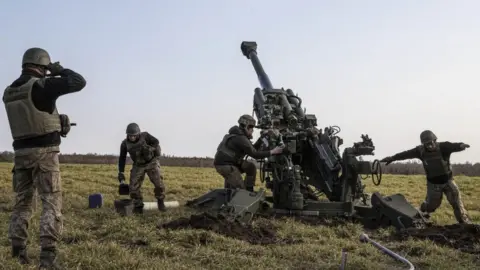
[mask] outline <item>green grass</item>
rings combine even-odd
[[[264,269],[338,269],[342,247],[348,250],[347,269],[390,269],[403,266],[370,245],[360,243],[358,239],[363,230],[359,224],[347,224],[334,227],[308,225],[291,219],[277,220],[259,220],[254,222],[269,222],[278,227],[278,235],[303,240],[301,244],[269,245],[253,245],[208,231],[188,229],[182,230],[161,230],[156,228],[157,224],[188,216],[193,212],[182,207],[163,213],[156,211],[147,212],[142,216],[119,217],[113,209],[113,200],[120,197],[117,193],[116,165],[62,165],[65,227],[62,241],[59,245],[61,262],[69,269]],[[419,269],[480,269],[480,265],[476,256],[421,240],[409,240],[401,242],[379,242],[406,257]],[[163,167],[168,200],[177,200],[183,203],[187,200],[203,194],[209,190],[223,185],[223,180],[213,169],[200,168]],[[7,236],[8,223],[12,207],[11,164],[1,163],[0,168],[0,216],[2,233],[0,239],[0,259],[3,269],[23,269],[10,256],[10,246]],[[425,195],[425,179],[421,176],[396,176],[386,175],[379,187],[373,186],[370,179],[366,180],[368,191],[378,190],[383,194],[403,193],[416,208],[423,200]],[[457,183],[460,187],[466,208],[475,223],[480,221],[480,177],[456,177]],[[39,216],[42,208],[40,204],[31,220],[29,254],[38,263],[39,248],[38,241]],[[452,211],[446,200],[432,217],[433,221],[439,224],[451,224],[456,222]],[[105,205],[102,209],[88,209],[88,195],[99,191],[104,195]],[[147,176],[142,190],[146,201],[154,201],[152,185]],[[386,235],[392,229],[383,229],[377,235]],[[205,244],[204,238],[211,239]]]

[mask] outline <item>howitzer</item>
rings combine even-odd
[[[340,148],[344,141],[338,135],[340,128],[336,126],[326,127],[322,130],[317,128],[317,117],[313,114],[308,114],[302,107],[302,99],[290,89],[274,88],[257,55],[257,42],[242,42],[241,49],[244,56],[251,61],[261,86],[254,89],[253,110],[257,119],[257,128],[261,129],[262,149],[272,149],[277,146],[285,146],[282,154],[272,156],[263,160],[256,160],[260,165],[260,179],[272,193],[272,197],[266,197],[264,189],[252,193],[242,190],[229,190],[218,189],[187,203],[187,205],[199,207],[208,207],[210,211],[226,214],[238,220],[249,221],[256,211],[261,211],[266,201],[273,203],[273,207],[269,210],[275,213],[295,215],[339,216],[354,216],[362,218],[367,224],[375,226],[385,222],[399,228],[418,225],[422,219],[414,217],[419,212],[409,204],[400,193],[389,197],[383,197],[378,193],[373,194],[371,202],[367,201],[367,196],[364,192],[361,175],[371,175],[375,185],[380,185],[381,169],[378,159],[373,162],[359,160],[358,157],[366,155],[374,155],[375,147],[369,135],[361,135],[362,141],[354,143],[351,147],[346,147],[341,153]],[[320,194],[325,194],[327,201],[320,201]],[[248,219],[244,213],[248,213]]]

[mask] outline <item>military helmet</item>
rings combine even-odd
[[[256,124],[256,120],[251,116],[247,114],[243,114],[238,120],[238,124],[242,126],[250,126],[248,125],[255,126]]]
[[[36,48],[31,48],[25,51],[22,61],[22,67],[26,64],[33,64],[43,66],[48,66],[51,62],[51,60],[48,52],[42,48],[38,48],[34,47]]]
[[[431,131],[429,130],[424,130],[420,135],[420,139],[422,144],[432,141],[436,141],[437,139],[436,135]]]
[[[126,130],[126,134],[129,135],[138,135],[140,133],[140,129],[138,125],[139,124],[134,123],[130,123],[127,127]]]

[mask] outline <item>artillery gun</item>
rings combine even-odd
[[[362,141],[356,143],[340,152],[339,148],[344,142],[338,135],[340,128],[336,126],[326,127],[322,130],[317,128],[317,119],[315,115],[306,113],[302,106],[302,99],[290,89],[274,88],[257,55],[257,43],[244,41],[241,45],[242,54],[250,60],[255,70],[262,88],[254,88],[253,110],[257,119],[257,128],[261,129],[262,148],[271,149],[277,146],[284,146],[283,154],[272,156],[263,160],[257,160],[260,166],[260,179],[267,189],[271,190],[272,196],[266,196],[266,190],[262,188],[256,192],[249,192],[245,190],[217,189],[188,202],[187,206],[203,209],[209,214],[248,223],[254,215],[263,212],[292,215],[337,216],[360,218],[368,226],[392,225],[398,228],[414,227],[423,227],[426,222],[417,210],[407,202],[404,196],[399,193],[385,198],[377,192],[373,193],[369,202],[364,190],[361,175],[371,175],[375,185],[379,185],[382,177],[380,162],[376,160],[372,162],[360,160],[357,157],[374,154],[375,147],[369,135],[361,135]],[[325,195],[327,200],[321,200],[321,194]]]

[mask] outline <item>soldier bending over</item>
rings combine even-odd
[[[240,117],[238,121],[238,126],[231,127],[217,148],[214,160],[214,165],[218,173],[225,179],[224,188],[238,188],[245,189],[252,192],[255,184],[257,169],[254,163],[243,159],[247,155],[256,159],[261,159],[272,155],[281,153],[284,148],[277,147],[269,151],[257,151],[262,142],[260,138],[254,145],[251,142],[253,131],[256,121],[252,116],[245,114]],[[242,178],[241,173],[246,173],[245,182]]]
[[[420,211],[426,213],[427,217],[437,209],[441,204],[444,192],[448,201],[451,205],[454,211],[454,215],[459,223],[470,223],[470,220],[464,207],[458,187],[454,181],[450,161],[450,153],[462,151],[470,147],[468,144],[461,143],[441,142],[437,142],[437,137],[431,130],[425,130],[420,135],[421,145],[414,148],[380,160],[387,165],[394,161],[397,161],[416,158],[421,160],[426,174],[427,182],[427,193],[425,201],[420,205]]]
[[[30,48],[23,54],[22,72],[19,78],[5,89],[3,98],[12,136],[14,140],[13,145],[14,152],[13,189],[16,194],[15,202],[8,230],[8,235],[12,245],[13,256],[19,258],[20,263],[25,264],[30,263],[26,249],[29,222],[32,214],[32,202],[35,189],[37,189],[43,208],[40,221],[40,269],[47,268],[60,268],[56,259],[56,244],[62,233],[63,224],[62,209],[62,195],[59,156],[61,137],[66,137],[70,129],[70,123],[67,115],[59,114],[56,107],[56,101],[60,96],[80,91],[86,86],[86,81],[81,75],[69,69],[65,69],[57,62],[52,64],[48,52],[40,48]],[[48,70],[50,77],[46,78]]]
[[[120,148],[120,154],[118,166],[119,171],[118,176],[118,180],[122,183],[125,179],[124,173],[127,151],[134,163],[130,172],[130,181],[129,186],[131,199],[133,200],[135,213],[143,213],[143,197],[140,189],[143,183],[146,173],[154,186],[154,194],[157,200],[158,209],[161,211],[167,211],[164,204],[165,192],[165,188],[161,171],[160,162],[161,148],[159,144],[159,140],[147,132],[141,132],[139,126],[135,123],[130,123],[126,130],[127,138],[122,141]]]

